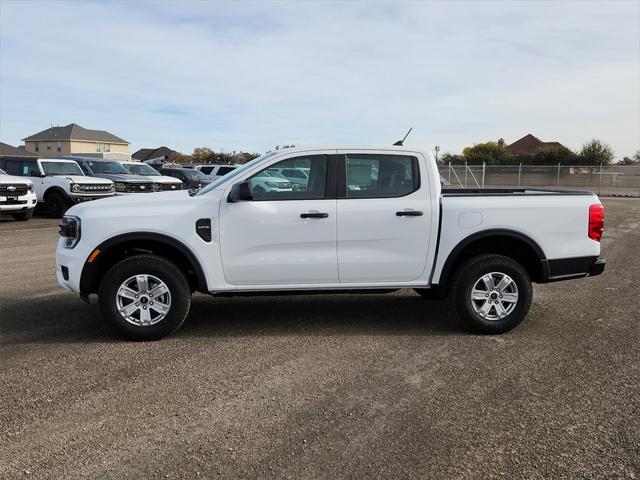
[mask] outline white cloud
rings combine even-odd
[[[411,143],[457,151],[469,144],[503,136],[510,142],[528,132],[575,147],[594,136],[611,143],[621,157],[640,147],[640,7],[637,2],[577,3],[544,2],[304,3],[115,2],[103,3],[14,2],[0,1],[0,138],[9,144],[53,124],[79,123],[87,128],[106,129],[133,142],[133,149],[164,144],[187,151],[201,144],[217,148],[263,150],[279,143],[391,143],[412,125]]]

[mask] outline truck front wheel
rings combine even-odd
[[[33,213],[33,209],[31,209],[24,211],[11,214],[16,221],[26,221],[32,218]]]
[[[60,193],[54,192],[47,196],[46,202],[49,213],[52,218],[61,218],[69,207],[69,205],[65,198]]]
[[[188,282],[181,270],[169,260],[153,255],[138,255],[124,259],[117,263],[107,273],[99,286],[98,301],[101,315],[110,328],[119,336],[132,340],[158,340],[172,333],[182,325],[190,308],[191,294]]]
[[[499,334],[510,330],[516,326],[524,319],[528,312],[532,301],[532,287],[530,278],[525,269],[516,261],[508,257],[500,255],[488,254],[472,258],[460,267],[453,277],[449,300],[458,317],[472,330],[484,334]]]

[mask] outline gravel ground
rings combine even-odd
[[[445,303],[425,301],[409,290],[387,295],[350,295],[231,298],[195,297],[189,320],[176,335],[156,343],[129,343],[112,339],[102,325],[96,309],[57,287],[53,270],[57,221],[37,217],[26,223],[0,220],[0,478],[497,478],[640,478],[640,200],[606,198],[607,224],[603,246],[608,265],[603,276],[535,287],[535,297],[529,317],[511,333],[493,337],[468,334],[447,318]]]

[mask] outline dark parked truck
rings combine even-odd
[[[74,161],[78,164],[85,174],[92,177],[108,179],[113,181],[115,187],[116,195],[122,195],[138,193],[151,193],[160,190],[160,186],[147,177],[139,175],[131,174],[120,162],[86,157],[64,157]]]
[[[225,296],[272,293],[383,291],[411,288],[428,298],[448,296],[451,310],[472,330],[493,335],[512,329],[526,317],[533,297],[532,284],[598,275],[604,270],[604,260],[599,257],[605,211],[595,194],[530,190],[442,191],[435,159],[426,151],[404,147],[340,147],[280,149],[248,162],[191,196],[186,192],[162,192],[144,204],[127,197],[73,208],[64,219],[57,249],[57,274],[60,285],[85,297],[96,293],[103,318],[119,335],[135,339],[157,339],[174,331],[186,320],[193,291]],[[295,189],[261,183],[262,189],[253,188],[254,179],[265,177],[265,172],[298,167],[308,173],[306,183]]]

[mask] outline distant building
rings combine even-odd
[[[530,133],[504,148],[509,155],[533,155],[542,150],[547,149],[551,149],[566,148],[558,142],[544,142]],[[500,139],[498,142],[499,147],[500,146],[504,145],[504,140]]]
[[[92,154],[92,156],[105,156],[102,154],[124,154],[128,159],[129,153],[129,142],[106,131],[86,129],[73,123],[62,127],[58,126],[49,128],[23,139],[25,143],[25,150],[44,157],[67,155]]]
[[[23,157],[31,157],[33,158],[38,156],[33,153],[25,151],[24,149],[17,148],[5,143],[0,142],[0,156]]]
[[[164,146],[156,148],[144,148],[139,150],[132,154],[132,159],[149,163],[171,163],[176,156],[181,154],[176,151]]]

